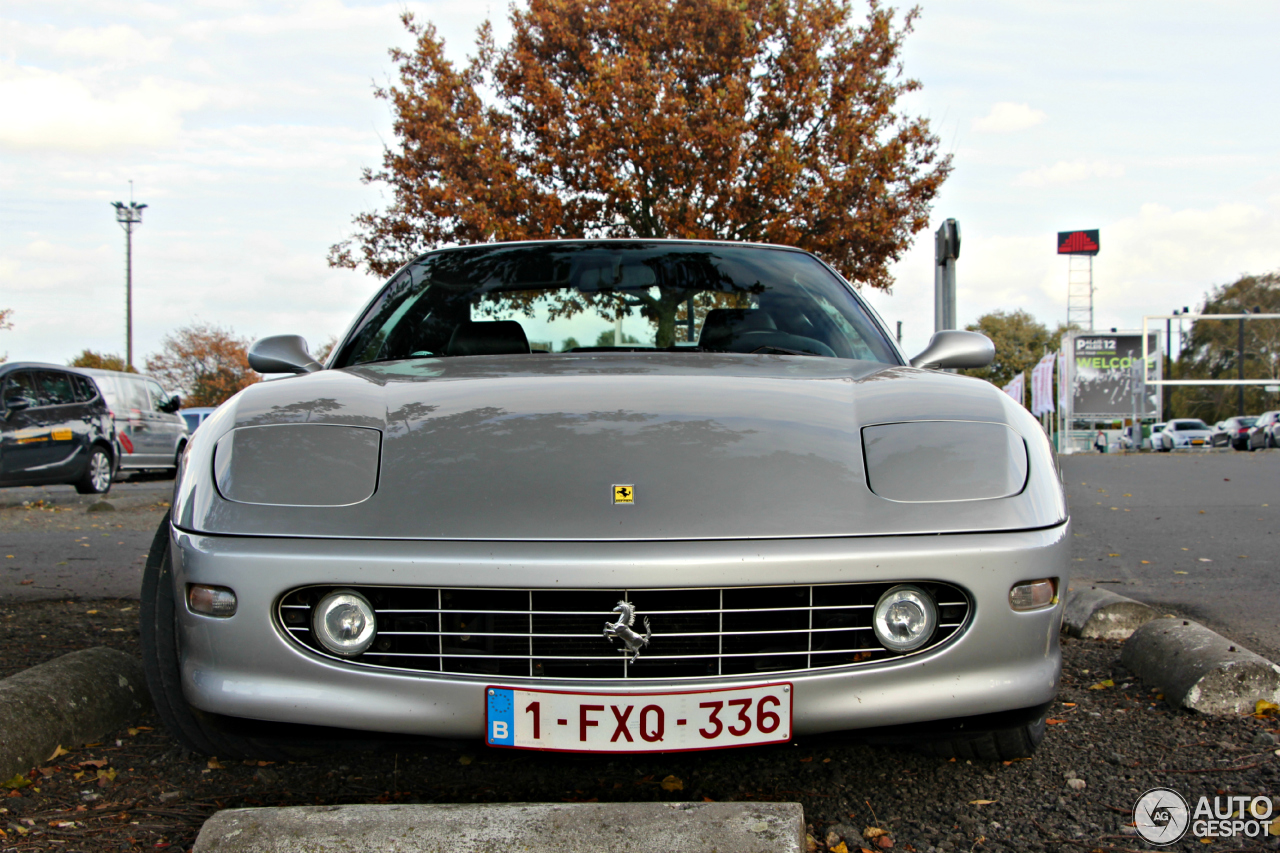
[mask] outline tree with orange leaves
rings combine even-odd
[[[416,48],[390,51],[399,68],[399,84],[375,92],[392,105],[398,146],[385,151],[381,169],[363,171],[364,183],[388,185],[394,198],[385,211],[358,214],[354,236],[331,247],[329,263],[387,276],[411,257],[442,244],[547,238],[602,237],[725,239],[789,244],[816,252],[856,282],[885,290],[893,284],[889,269],[928,222],[929,206],[951,167],[926,119],[904,116],[897,100],[920,84],[903,76],[900,50],[917,12],[895,25],[895,13],[872,0],[866,21],[856,23],[848,0],[530,0],[527,10],[511,10],[512,41],[496,46],[488,22],[480,29],[476,55],[461,69],[449,62],[434,27],[403,16]],[[678,299],[660,299],[661,326],[672,325]]]
[[[168,389],[182,392],[184,407],[217,406],[243,388],[258,381],[259,377],[249,366],[247,359],[248,340],[235,335],[233,331],[208,323],[196,322],[176,330],[162,339],[162,350],[147,357],[145,364],[147,373],[157,377]]]

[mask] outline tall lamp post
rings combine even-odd
[[[126,233],[126,369],[133,370],[132,353],[132,253],[131,249],[133,229],[142,223],[142,211],[148,206],[131,201],[127,203],[115,202],[111,203],[116,211],[116,219]]]

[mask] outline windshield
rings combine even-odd
[[[761,353],[811,355],[901,364],[897,354],[862,304],[832,272],[807,253],[761,247],[692,243],[573,242],[480,247],[436,252],[411,263],[387,284],[348,338],[333,366],[343,367],[380,360],[504,354],[589,353],[653,351]]]
[[[1179,431],[1186,431],[1207,430],[1209,429],[1203,421],[1197,420],[1183,420],[1173,422],[1172,429]]]

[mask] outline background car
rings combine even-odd
[[[1147,445],[1149,449],[1157,450],[1161,449],[1160,433],[1167,427],[1167,422],[1158,422],[1151,425],[1150,436]]]
[[[943,370],[990,363],[992,341],[971,331],[940,331],[917,357],[908,360],[851,284],[810,253],[786,248],[673,239],[493,244],[437,250],[411,261],[368,304],[325,368],[295,335],[257,341],[248,358],[256,371],[297,376],[251,385],[220,406],[196,431],[145,568],[141,601],[142,656],[158,714],[181,744],[225,758],[265,752],[249,720],[473,740],[508,748],[592,752],[700,750],[778,742],[809,734],[905,724],[942,756],[1004,761],[1029,754],[1043,736],[1062,668],[1058,637],[1071,538],[1054,453],[1038,421],[991,384]]]
[[[1280,447],[1280,411],[1271,410],[1261,414],[1250,427],[1248,437],[1247,448],[1251,450]]]
[[[107,404],[93,380],[57,365],[34,363],[0,364],[0,486],[70,483],[82,494],[104,494],[110,489],[116,461],[113,419]]]
[[[179,409],[177,413],[180,416],[186,421],[189,433],[194,433],[201,423],[216,410],[216,407],[192,407]]]
[[[1179,449],[1206,448],[1210,447],[1212,429],[1200,419],[1175,419],[1168,422],[1160,434],[1158,450],[1166,452]]]
[[[1237,450],[1244,450],[1248,449],[1250,429],[1257,420],[1253,415],[1243,417],[1231,417],[1215,425],[1211,438],[1211,446],[1229,446]]]
[[[189,433],[186,421],[177,414],[181,398],[164,390],[157,380],[146,375],[91,368],[73,368],[77,372],[90,377],[96,382],[115,417],[121,451],[118,469],[134,471],[152,469],[176,470],[179,457],[188,440]]]

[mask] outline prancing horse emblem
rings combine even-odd
[[[635,607],[625,600],[619,602],[612,612],[620,614],[615,623],[606,623],[603,633],[604,637],[611,640],[615,639],[621,639],[625,645],[624,654],[630,652],[632,656],[630,662],[634,663],[638,657],[641,649],[648,646],[652,634],[648,617],[644,618],[645,633],[641,635],[631,627],[635,622]]]

